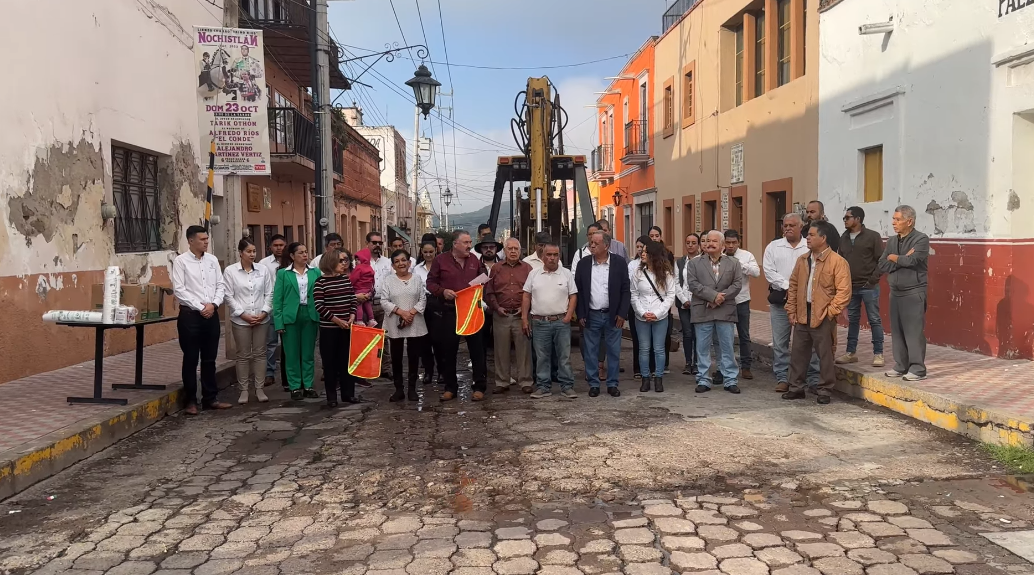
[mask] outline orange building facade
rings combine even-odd
[[[657,193],[654,176],[654,128],[657,124],[652,104],[654,100],[654,49],[658,37],[651,37],[627,62],[597,101],[598,143],[592,155],[592,168],[591,179],[599,184],[599,216],[610,221],[615,238],[625,243],[631,253],[636,237],[645,233],[653,225],[659,225],[667,231],[657,204]],[[670,234],[665,233],[665,241],[670,244]]]

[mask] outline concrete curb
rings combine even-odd
[[[181,381],[159,397],[116,407],[96,415],[95,419],[53,432],[19,448],[0,455],[0,501],[12,496],[43,480],[48,478],[140,431],[163,418],[180,410],[179,402],[182,389]],[[235,365],[232,361],[217,367],[217,384],[221,390],[236,382]]]
[[[909,417],[984,443],[1029,447],[1034,446],[1034,423],[1006,414],[972,405],[962,404],[946,396],[918,389],[899,379],[888,378],[881,373],[864,372],[849,365],[836,365],[836,391],[886,408]],[[763,363],[771,365],[773,357],[772,349],[768,344],[752,342],[754,356]]]

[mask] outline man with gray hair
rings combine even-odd
[[[790,278],[798,259],[810,251],[802,237],[803,221],[799,213],[787,213],[782,220],[782,237],[769,243],[764,252],[762,265],[765,277],[769,284],[768,299],[770,306],[770,320],[772,335],[773,361],[773,370],[777,383],[775,391],[779,393],[789,392],[788,374],[790,363],[790,347],[792,328],[785,306],[790,285]],[[819,357],[813,354],[807,373],[808,385],[813,388],[819,381]]]
[[[628,254],[626,245],[612,236],[612,239],[609,250],[610,252],[620,256],[627,260],[628,260]],[[612,234],[611,226],[609,220],[605,219],[601,219],[597,223],[600,230],[608,234]]]
[[[897,206],[891,220],[895,234],[888,238],[884,252],[879,262],[879,269],[887,274],[890,288],[890,313],[893,353],[896,367],[885,374],[890,377],[900,377],[907,381],[918,381],[927,378],[925,362],[926,345],[925,330],[925,316],[927,304],[929,237],[916,229],[916,212],[910,205]]]
[[[739,372],[734,353],[734,328],[737,318],[735,299],[745,281],[739,261],[724,252],[724,236],[721,231],[712,230],[703,236],[705,255],[689,260],[686,271],[687,277],[682,300],[691,300],[691,318],[696,334],[696,345],[698,360],[696,393],[703,393],[711,390],[712,380],[709,372],[711,361],[711,350],[714,340],[718,340],[718,369],[723,375],[723,385],[726,391],[736,394],[741,393],[737,383]]]
[[[620,396],[618,385],[622,330],[628,315],[631,298],[628,265],[624,258],[610,252],[611,238],[608,233],[597,231],[589,235],[589,247],[591,254],[582,259],[576,267],[575,282],[578,292],[582,295],[577,300],[577,314],[582,330],[583,340],[582,353],[590,389],[589,397],[599,397],[603,369],[592,369],[593,362],[599,360],[602,368],[604,358],[606,369],[605,375],[608,394],[614,397]]]
[[[523,299],[523,287],[532,269],[531,265],[521,260],[521,244],[517,238],[511,237],[505,241],[504,249],[505,259],[493,266],[491,276],[485,287],[485,299],[490,311],[494,315],[493,328],[496,377],[495,393],[504,393],[509,390],[511,379],[511,358],[510,347],[512,342],[515,350],[513,354],[516,364],[514,379],[525,393],[532,393],[534,389],[533,385],[530,340],[522,333],[521,310]]]

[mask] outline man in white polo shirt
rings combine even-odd
[[[568,400],[578,397],[573,390],[574,382],[570,361],[571,333],[570,325],[577,301],[577,288],[573,276],[569,270],[559,265],[560,251],[558,244],[544,241],[541,246],[542,268],[533,270],[525,283],[522,307],[522,323],[524,332],[531,337],[538,361],[535,375],[537,390],[530,397],[538,399],[551,395],[551,370],[556,368],[562,396]],[[552,352],[555,352],[557,366],[553,367]]]

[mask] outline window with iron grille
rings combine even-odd
[[[162,249],[160,234],[160,196],[158,178],[158,157],[149,154],[112,145],[112,167],[113,193],[117,216],[115,223],[115,251],[119,253],[157,251]]]

